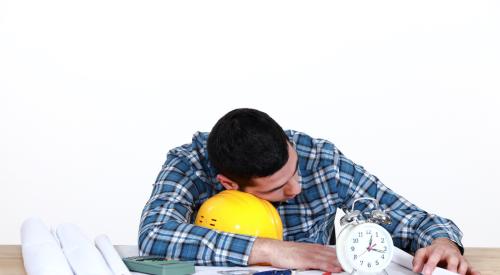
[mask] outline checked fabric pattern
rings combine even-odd
[[[286,132],[299,157],[299,174],[302,192],[293,199],[275,204],[282,220],[284,229],[284,240],[291,241],[327,244],[334,225],[334,219],[337,209],[349,209],[356,198],[369,196],[377,199],[383,209],[389,209],[393,223],[384,226],[392,235],[394,243],[399,248],[411,252],[428,245],[437,237],[446,237],[453,241],[463,250],[461,242],[462,233],[452,221],[424,211],[391,190],[363,168],[347,158],[329,141],[313,138],[303,133],[290,130]],[[253,237],[216,231],[193,225],[197,211],[205,200],[224,189],[216,179],[217,171],[212,167],[207,155],[206,144],[208,133],[196,132],[191,143],[170,150],[154,185],[151,196],[144,208],[141,219],[139,234],[139,248],[142,255],[155,255],[184,260],[194,260],[197,265],[247,265],[252,246],[255,238]],[[373,205],[358,203],[356,209],[362,210]]]

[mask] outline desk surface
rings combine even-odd
[[[500,248],[466,248],[465,253],[466,257],[474,267],[475,269],[480,271],[482,275],[489,275],[500,274]],[[24,275],[26,274],[24,270],[21,253],[21,249],[19,245],[0,245],[0,274],[19,275]]]

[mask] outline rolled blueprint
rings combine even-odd
[[[39,218],[29,218],[22,223],[21,230],[21,237],[22,253],[25,269],[28,275],[72,275],[73,273],[60,247],[49,230]]]
[[[114,275],[129,275],[131,274],[118,253],[113,246],[108,236],[103,234],[96,237],[95,240],[95,244],[98,250],[100,251],[109,267]]]
[[[57,226],[56,233],[64,253],[75,275],[112,275],[112,273],[101,254],[94,245],[81,231],[76,225],[67,223]]]

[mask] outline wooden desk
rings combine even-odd
[[[482,275],[496,275],[500,274],[500,248],[465,248],[466,256],[475,269],[480,271]],[[19,245],[0,245],[0,275],[24,275],[26,274],[24,270],[21,253],[21,249]]]

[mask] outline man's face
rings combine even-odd
[[[262,199],[274,202],[277,201],[285,201],[293,198],[301,192],[301,186],[299,181],[298,168],[298,157],[294,148],[288,143],[288,149],[289,157],[287,163],[279,170],[270,176],[254,178],[252,180],[254,186],[249,186],[245,188],[242,191],[252,194]]]

